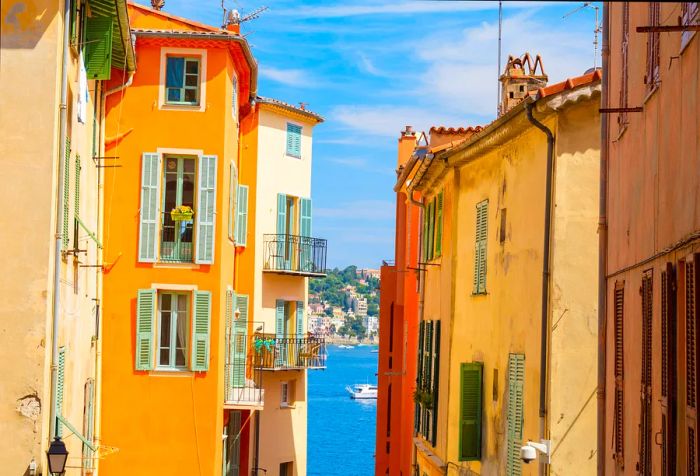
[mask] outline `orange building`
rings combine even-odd
[[[700,128],[700,40],[696,31],[700,15],[699,2],[605,2],[603,19],[603,95],[601,107],[609,110],[603,116],[601,166],[602,184],[600,232],[600,265],[599,348],[598,474],[697,475],[700,471],[700,446],[697,396],[700,389],[698,330],[700,271],[700,209],[698,205],[700,185],[700,144],[698,139]]]
[[[104,196],[105,215],[102,374],[101,444],[118,448],[118,452],[105,458],[100,468],[103,475],[140,475],[247,474],[251,415],[263,400],[244,351],[231,345],[236,334],[246,334],[248,322],[242,314],[234,293],[235,222],[241,214],[235,209],[239,191],[236,180],[239,155],[239,124],[250,111],[250,98],[255,97],[257,67],[247,44],[232,24],[228,30],[210,27],[131,3],[128,11],[136,41],[137,73],[132,77],[114,73],[111,88],[125,82],[131,86],[107,98],[105,164],[116,166],[105,169]]]
[[[384,263],[381,268],[381,287],[379,324],[378,389],[375,464],[375,475],[412,475],[414,418],[415,406],[413,399],[416,383],[416,360],[418,336],[418,262],[419,258],[421,207],[407,193],[404,187],[397,191],[396,216],[395,259],[394,264]],[[400,174],[412,170],[418,155],[427,151],[425,147],[416,148],[416,134],[408,127],[401,134],[398,143],[398,170]]]

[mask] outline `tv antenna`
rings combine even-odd
[[[224,2],[226,0],[221,0],[221,7],[223,11],[223,19],[222,28],[225,28],[229,25],[239,25],[245,22],[257,19],[262,15],[262,13],[269,9],[269,7],[265,6],[260,7],[245,15],[241,15],[238,9],[226,9]]]
[[[598,43],[599,45],[598,37],[602,30],[602,27],[599,20],[599,6],[591,4],[594,2],[584,2],[582,5],[571,11],[563,15],[562,19],[565,19],[570,16],[584,9],[589,8],[594,9],[595,13],[595,18],[594,39],[593,43],[594,47],[594,70],[597,66],[598,50]]]

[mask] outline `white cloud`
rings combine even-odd
[[[345,202],[335,207],[327,207],[329,208],[317,207],[314,210],[314,216],[326,218],[337,218],[361,220],[371,221],[382,220],[390,220],[394,218],[395,214],[395,207],[393,202],[386,200],[354,200],[356,201]],[[348,227],[342,227],[344,231]]]
[[[283,69],[271,67],[260,67],[260,76],[267,79],[289,86],[298,87],[310,87],[317,84],[307,71],[300,69]]]
[[[364,54],[360,52],[360,63],[359,65],[362,71],[374,76],[386,76],[386,73],[380,71],[368,57]]]

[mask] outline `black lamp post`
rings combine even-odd
[[[59,436],[56,436],[54,440],[51,444],[47,452],[48,464],[49,473],[56,475],[62,475],[65,471],[65,467],[68,455],[68,452],[65,445]]]

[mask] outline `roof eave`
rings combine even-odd
[[[136,69],[136,62],[134,46],[132,39],[132,37],[126,0],[116,0],[116,12],[125,54],[125,64],[127,72],[134,72]]]

